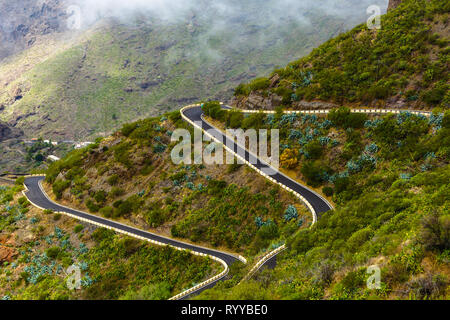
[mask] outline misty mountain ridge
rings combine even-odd
[[[249,1],[242,2],[233,0],[213,1],[175,1],[158,8],[156,2],[134,0],[123,3],[112,1],[23,0],[12,3],[1,0],[0,23],[2,41],[0,48],[0,121],[24,134],[20,139],[43,138],[55,141],[68,140],[86,141],[112,132],[124,123],[173,110],[187,104],[206,99],[230,100],[237,85],[257,77],[266,75],[273,69],[305,55],[320,44],[367,19],[366,9],[371,1],[358,2],[348,1],[301,2],[285,0]],[[67,9],[74,4],[79,4],[81,12],[81,29],[71,29],[69,20],[74,18],[74,13]],[[377,0],[383,11],[387,6],[387,0]]]

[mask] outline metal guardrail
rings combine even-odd
[[[400,109],[366,109],[360,108],[358,109],[351,109],[350,111],[353,113],[357,113],[380,114],[387,114],[391,113],[395,114],[399,114],[403,112],[408,112],[415,115],[421,115],[429,117],[433,114],[429,111],[412,110]],[[327,114],[333,109],[322,109],[320,110],[289,110],[283,111],[283,113],[290,114]],[[273,110],[256,110],[238,109],[234,109],[246,113],[255,113],[274,114],[277,112]]]
[[[58,211],[54,213],[61,214],[80,221],[108,229],[143,241],[149,242],[155,245],[162,246],[168,246],[180,251],[187,251],[192,254],[197,256],[208,257],[215,261],[221,263],[224,269],[220,274],[213,277],[200,284],[181,293],[169,299],[170,300],[177,300],[189,295],[198,290],[212,283],[221,279],[227,275],[229,271],[229,267],[225,261],[214,256],[195,251],[182,248],[164,243],[153,240],[116,228],[84,218],[62,211]],[[41,174],[39,175],[28,175],[24,177],[44,177],[46,176]],[[27,187],[24,183],[24,189],[22,193],[26,198]],[[32,204],[34,206],[42,210],[46,210],[45,209],[33,203],[28,199]],[[42,193],[48,198],[46,199],[50,200],[39,183]],[[246,264],[246,259],[239,255],[239,259]]]
[[[208,257],[222,264],[224,270],[219,274],[169,299],[170,300],[176,300],[181,299],[225,277],[229,272],[229,268],[225,261],[216,257],[195,251],[185,249],[149,239],[112,227],[64,212],[56,212],[72,218],[112,230],[119,233],[123,234],[145,241],[149,242],[155,245],[172,247],[178,250],[185,250],[195,255],[200,256]],[[317,221],[317,214],[312,206],[303,196],[278,182],[274,179],[257,168],[238,154],[226,146],[224,146],[228,152],[230,152],[265,178],[279,185],[284,189],[291,192],[305,204],[311,212],[313,216],[313,226]],[[255,273],[269,260],[281,252],[286,249],[286,245],[284,245],[270,252],[261,259],[256,264],[241,282],[247,280]],[[199,104],[195,104],[184,107],[181,111],[182,118],[193,126],[198,128],[214,141],[223,145],[223,143],[197,125],[184,115],[183,111],[189,108],[201,106]],[[401,113],[401,110],[387,110],[365,109],[352,109],[351,112],[358,113],[372,113],[376,114],[397,113]],[[285,111],[285,113],[323,114],[327,114],[331,110],[307,110],[303,111]],[[240,110],[245,113],[257,113],[261,112],[269,114],[276,112],[274,111]],[[11,174],[17,176],[29,177],[46,176],[42,174]],[[418,114],[430,116],[432,112],[408,111],[414,114]],[[239,255],[239,260],[247,264],[247,260],[243,257]],[[27,186],[22,194],[26,196]],[[46,209],[32,204],[42,210]],[[7,175],[3,173],[0,177]]]
[[[200,106],[200,104],[195,104],[184,107],[181,111],[181,115],[185,121],[189,123],[193,126],[201,130],[206,135],[210,138],[217,143],[222,145],[227,151],[234,155],[240,160],[244,162],[245,164],[253,169],[258,173],[267,179],[274,183],[279,185],[282,188],[293,194],[305,204],[312,214],[313,218],[312,226],[317,222],[317,214],[315,210],[311,204],[301,195],[297,192],[282,184],[277,181],[269,175],[259,169],[233,150],[228,147],[215,137],[196,124],[184,115],[183,111],[187,109]]]
[[[286,245],[285,244],[270,252],[261,259],[256,264],[244,278],[239,283],[239,284],[251,278],[266,262],[283,251],[287,249]]]

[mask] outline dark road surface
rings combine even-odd
[[[267,168],[267,164],[263,163],[258,159],[254,162],[250,160],[250,155],[248,151],[242,148],[236,143],[225,135],[219,130],[213,127],[201,118],[203,113],[201,107],[200,107],[195,107],[184,110],[184,115],[191,120],[200,124],[204,130],[209,130],[217,138],[225,145],[230,146],[234,146],[234,151],[239,154],[244,155],[245,153],[245,160],[250,161],[256,168],[260,169]],[[278,172],[270,176],[277,181],[302,195],[312,206],[315,210],[318,218],[325,212],[333,209],[331,205],[322,197],[306,187],[292,180],[280,172]]]
[[[75,216],[84,219],[123,231],[146,239],[155,241],[176,247],[193,251],[209,255],[221,259],[230,267],[234,262],[241,260],[234,255],[206,248],[161,236],[141,230],[116,222],[60,205],[49,199],[41,187],[41,183],[45,177],[29,177],[25,179],[25,184],[28,190],[24,193],[31,203],[40,208],[52,210],[58,212],[64,212]],[[319,219],[321,213],[328,211],[332,208],[326,200],[314,192],[278,172],[271,176],[278,182],[297,192],[307,199],[315,210]],[[206,130],[213,130],[216,138],[221,137],[224,144],[229,146],[233,145],[235,150],[238,154],[245,155],[245,160],[250,161],[250,154],[218,130],[214,128],[202,119],[202,111],[201,107],[194,107],[184,111],[184,115],[192,121],[201,123],[202,128]],[[214,286],[217,282],[222,280],[226,276],[192,293],[184,298],[188,298]],[[263,265],[273,269],[276,264],[276,256],[272,257]],[[259,169],[267,168],[266,164],[257,159],[256,163],[252,164]]]

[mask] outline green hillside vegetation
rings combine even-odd
[[[242,5],[252,14],[233,20],[227,16],[216,16],[208,4],[204,10],[212,14],[197,15],[190,21],[167,24],[154,19],[136,19],[132,22],[104,21],[83,33],[71,43],[51,44],[55,49],[46,56],[33,59],[43,51],[41,47],[30,50],[10,59],[0,66],[4,74],[5,86],[0,88],[0,102],[5,108],[0,114],[1,119],[11,121],[18,119],[18,126],[30,137],[85,139],[108,133],[120,128],[123,123],[155,115],[204,98],[229,99],[235,86],[241,82],[266,73],[275,67],[306,54],[317,45],[353,26],[353,18],[345,20],[313,10],[305,14],[311,21],[310,25],[293,20],[281,26],[276,22],[263,18],[258,1],[251,1]],[[280,41],[280,34],[289,41]]]
[[[262,273],[255,279],[236,287],[238,279],[230,280],[203,294],[198,298],[255,299],[339,299],[448,298],[450,234],[449,200],[450,196],[450,112],[433,114],[431,118],[404,113],[370,118],[362,114],[352,114],[348,108],[336,109],[327,116],[284,114],[280,112],[274,115],[256,114],[245,116],[238,111],[210,112],[217,109],[215,102],[204,105],[205,112],[226,123],[230,118],[239,119],[234,125],[246,128],[279,128],[282,148],[281,162],[284,168],[296,173],[296,178],[305,181],[311,186],[322,189],[323,194],[331,197],[336,205],[336,210],[325,213],[311,229],[305,229],[288,239],[289,250],[280,257],[275,271]],[[382,271],[382,289],[373,291],[366,289],[367,266],[379,264]]]
[[[146,299],[153,300],[166,299],[220,272],[221,266],[209,259],[194,256],[184,251],[179,251],[166,247],[158,247],[127,237],[115,234],[110,230],[79,224],[74,220],[48,211],[42,211],[33,207],[18,193],[22,189],[22,185],[14,187],[0,187],[0,250],[12,253],[7,261],[0,261],[0,299],[24,300],[107,299]],[[80,267],[82,279],[80,290],[69,290],[66,284],[68,277],[65,272],[71,264]]]
[[[242,102],[251,93],[262,96],[276,95],[282,98],[282,105],[289,108],[296,108],[296,102],[303,100],[309,101],[316,100],[338,103],[356,104],[367,106],[389,107],[395,104],[400,107],[429,108],[439,106],[448,108],[450,103],[449,88],[449,37],[448,28],[450,6],[448,1],[406,0],[396,9],[390,11],[382,17],[382,30],[369,30],[366,24],[359,25],[351,31],[338,36],[313,50],[311,54],[273,72],[271,79],[280,78],[273,87],[269,79],[260,78],[236,87],[235,94]]]
[[[275,246],[301,228],[307,227],[311,220],[311,214],[294,196],[266,180],[250,169],[239,165],[174,165],[170,156],[172,148],[177,144],[169,141],[174,128],[192,128],[185,123],[178,111],[160,117],[147,119],[124,125],[121,131],[86,149],[74,151],[65,158],[51,165],[48,171],[46,180],[51,186],[51,190],[57,201],[69,201],[70,205],[104,216],[170,236],[201,243],[209,246],[226,248],[252,256],[264,251],[271,245]],[[285,215],[292,210],[292,216]]]

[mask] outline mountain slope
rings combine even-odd
[[[177,127],[191,129],[181,118],[178,110],[172,114],[156,118],[151,118],[123,126],[121,131],[86,149],[74,151],[65,158],[52,164],[47,172],[45,189],[60,203],[90,212],[166,236],[188,240],[201,245],[229,250],[250,257],[261,254],[270,246],[278,244],[289,235],[301,228],[305,228],[312,220],[310,212],[297,198],[242,165],[174,165],[170,154],[176,143],[170,143],[170,136]],[[295,219],[284,219],[288,209],[295,213]],[[205,145],[205,153],[212,148]]]
[[[280,129],[281,169],[292,178],[316,188],[332,198],[336,209],[323,214],[316,225],[302,230],[288,238],[288,250],[277,258],[277,266],[274,271],[263,272],[253,280],[241,284],[238,276],[201,295],[199,299],[407,299],[449,299],[450,206],[450,110],[443,114],[435,113],[429,118],[405,112],[397,115],[371,116],[353,113],[347,108],[341,108],[321,116],[305,114],[253,114],[246,117],[235,111],[211,114],[223,124],[251,129]],[[381,271],[380,288],[373,290],[366,285],[374,266]],[[207,114],[209,104],[204,105]]]
[[[186,288],[213,276],[220,270],[220,265],[207,258],[193,256],[185,251],[178,251],[172,248],[164,248],[115,233],[109,230],[78,222],[71,218],[35,208],[21,195],[22,185],[3,187],[0,181],[0,263],[2,267],[0,271],[0,300],[56,300],[145,299],[154,300],[167,299],[181,292]],[[71,290],[67,285],[68,275],[74,274],[67,270],[70,266],[79,267],[82,282],[80,290]]]
[[[282,69],[275,70],[269,79],[259,79],[249,84],[239,86],[236,90],[235,105],[241,108],[259,108],[273,109],[281,105],[295,109],[320,108],[329,108],[331,103],[335,105],[346,104],[373,107],[409,108],[418,109],[440,106],[448,109],[450,103],[449,88],[449,3],[444,1],[406,0],[383,16],[381,30],[368,30],[367,25],[361,25],[348,32],[337,37],[314,49],[310,55],[292,63]]]
[[[154,18],[136,18],[132,22],[113,19],[106,19],[73,38],[73,45],[64,40],[53,45],[57,48],[42,59],[30,62],[30,58],[42,52],[33,47],[18,56],[10,57],[1,67],[4,80],[0,87],[0,104],[5,105],[0,118],[22,129],[28,137],[43,136],[57,140],[64,138],[84,138],[111,132],[122,123],[157,114],[189,102],[210,98],[228,100],[232,95],[232,90],[238,83],[266,73],[278,65],[282,65],[293,59],[307,54],[312,48],[365,19],[365,2],[350,10],[347,0],[338,1],[338,6],[343,15],[312,5],[290,14],[283,13],[283,20],[269,19],[274,1],[269,1],[261,8],[259,1],[247,1],[239,4],[229,0],[240,12],[231,15],[217,11],[213,4],[207,4],[184,20],[167,23]],[[28,66],[16,76],[16,70]]]

